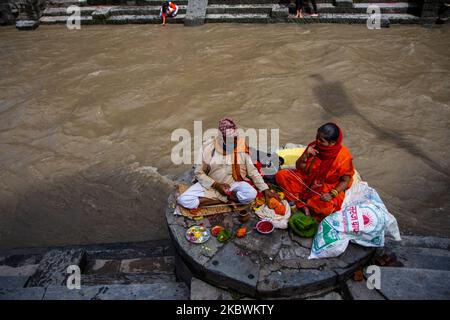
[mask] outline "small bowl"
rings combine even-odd
[[[272,222],[267,220],[262,220],[257,223],[256,226],[257,231],[263,234],[269,234],[273,232],[274,228],[274,226]],[[269,230],[268,231],[264,231],[260,229],[264,226],[267,225]]]

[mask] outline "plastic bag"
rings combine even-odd
[[[389,213],[377,192],[365,182],[360,182],[353,185],[347,192],[341,210],[330,215],[323,220],[320,224],[316,235],[313,240],[311,253],[308,259],[334,257],[338,256],[345,251],[350,241],[363,246],[372,247],[380,247],[384,246],[385,234],[397,241],[401,240],[399,229],[395,217]]]

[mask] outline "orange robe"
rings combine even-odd
[[[287,191],[284,196],[290,201],[296,201],[300,199],[305,203],[297,202],[296,205],[300,208],[306,206],[316,214],[318,219],[322,219],[326,216],[341,209],[342,204],[345,196],[344,192],[340,192],[337,197],[327,202],[321,200],[319,195],[311,192],[299,181],[299,176],[304,183],[312,173],[319,168],[321,160],[318,158],[309,157],[306,163],[305,170],[287,169],[278,171],[275,177],[278,185]],[[310,187],[320,194],[329,192],[339,184],[342,176],[350,176],[351,178],[348,187],[349,189],[353,181],[354,169],[352,161],[352,157],[348,149],[343,145],[336,158],[330,168],[324,182],[316,181]]]

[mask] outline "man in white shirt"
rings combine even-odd
[[[202,164],[196,165],[194,171],[197,182],[177,198],[177,203],[188,209],[194,209],[199,207],[227,203],[248,203],[254,200],[257,195],[257,190],[263,193],[266,199],[273,197],[278,199],[278,195],[269,188],[256,168],[253,163],[247,146],[244,139],[239,138],[237,132],[237,127],[233,120],[229,118],[224,118],[219,121],[219,135],[207,141],[203,144],[202,157]]]

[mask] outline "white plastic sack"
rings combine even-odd
[[[389,213],[377,192],[365,182],[360,182],[353,185],[347,192],[341,210],[330,215],[323,220],[319,226],[318,231],[313,240],[311,253],[308,259],[334,257],[338,256],[345,251],[350,241],[363,246],[372,247],[380,247],[384,246],[385,234],[397,241],[401,240],[399,229],[395,217]]]
[[[287,229],[288,227],[288,222],[291,215],[291,209],[287,201],[283,200],[282,202],[286,209],[285,215],[280,215],[276,214],[274,210],[269,208],[267,205],[263,205],[261,209],[255,212],[258,217],[264,220],[270,220],[273,224],[275,228],[282,229]]]

